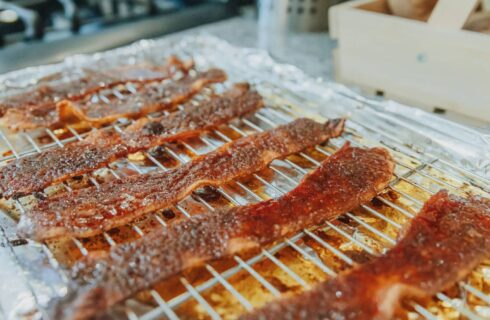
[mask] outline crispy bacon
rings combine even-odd
[[[333,120],[323,124],[307,119],[299,119],[291,123],[269,131],[242,138],[227,144],[208,154],[200,156],[188,163],[167,172],[157,172],[129,177],[123,181],[119,180],[102,185],[98,188],[92,187],[42,200],[32,209],[22,216],[17,230],[21,236],[40,240],[60,236],[89,236],[124,224],[152,211],[167,208],[199,187],[205,185],[220,185],[238,177],[248,175],[264,167],[274,159],[286,156],[340,135],[343,129],[344,120]]]
[[[137,121],[119,134],[115,132],[95,131],[90,134],[82,141],[70,144],[62,148],[50,149],[38,154],[20,159],[12,162],[0,169],[0,191],[4,198],[18,197],[42,190],[51,184],[98,169],[117,159],[139,151],[148,149],[166,142],[198,135],[202,132],[216,126],[226,123],[235,118],[242,117],[254,112],[263,105],[262,97],[255,91],[250,89],[247,83],[237,84],[231,89],[220,96],[213,96],[210,100],[204,101],[198,105],[187,104],[182,110],[163,117],[152,119],[143,118]]]
[[[184,62],[172,55],[168,60],[166,64],[162,66],[138,65],[120,67],[103,71],[85,70],[83,76],[67,81],[53,81],[50,83],[42,83],[29,91],[6,97],[0,100],[0,116],[2,116],[11,109],[21,110],[25,113],[30,111],[39,115],[46,114],[55,109],[56,103],[62,100],[76,101],[99,91],[117,86],[128,82],[139,83],[143,83],[153,81],[163,80],[171,77],[180,71],[187,72],[193,65],[193,61]]]
[[[273,199],[250,205],[198,215],[186,220],[178,222],[163,230],[157,230],[131,243],[116,246],[103,256],[89,256],[74,267],[73,275],[77,282],[72,285],[71,290],[64,298],[52,304],[51,313],[54,318],[84,319],[96,316],[118,302],[123,300],[131,295],[187,268],[200,265],[208,261],[232,255],[247,249],[256,248],[270,243],[326,220],[332,219],[368,201],[387,186],[393,173],[394,163],[388,152],[382,148],[364,149],[354,148],[348,145],[326,160],[315,170],[304,178],[298,187],[278,199]]]
[[[179,104],[184,102],[210,84],[222,82],[226,80],[226,76],[225,72],[219,69],[211,69],[207,71],[200,72],[195,75],[188,75],[177,81],[169,81],[161,85],[147,85],[135,94],[130,95],[124,99],[114,98],[108,105],[104,103],[92,103],[91,101],[75,102],[71,103],[66,101],[58,104],[60,117],[70,118],[74,117],[81,121],[96,125],[107,123],[118,119],[122,117],[127,117],[131,118],[141,116],[153,112],[172,108]]]
[[[471,272],[477,265],[490,256],[490,200],[477,197],[466,199],[448,194],[446,191],[441,191],[429,199],[396,246],[385,255],[363,265],[359,266],[304,293],[268,304],[263,308],[241,318],[244,319],[362,319],[392,319],[399,308],[401,301],[408,298],[419,299],[428,298],[443,290],[448,289]]]
[[[81,123],[85,125],[98,126],[112,122],[123,117],[133,118],[157,111],[171,109],[177,105],[184,102],[212,83],[222,82],[226,80],[226,74],[221,69],[210,69],[210,70],[192,75],[188,74],[179,80],[169,81],[163,83],[157,82],[148,83],[135,92],[122,99],[116,97],[103,101],[95,102],[88,98],[76,101],[64,100],[57,103],[55,108],[47,108],[43,106],[37,106],[26,108],[11,109],[5,114],[4,119],[11,129],[30,129],[40,127],[51,127],[69,123]]]

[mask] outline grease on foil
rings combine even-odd
[[[473,176],[490,180],[490,137],[469,128],[438,117],[432,114],[391,101],[377,101],[360,96],[344,86],[331,82],[318,81],[306,75],[296,67],[276,63],[265,51],[235,47],[220,39],[209,35],[153,40],[143,40],[129,46],[101,53],[73,56],[58,64],[28,68],[0,75],[0,97],[21,92],[27,88],[47,81],[54,83],[87,71],[142,62],[160,63],[171,54],[176,54],[183,58],[194,58],[199,69],[215,66],[226,70],[231,81],[248,81],[255,84],[265,96],[270,97],[305,115],[327,117],[348,116],[349,126],[371,141],[388,143],[393,140],[399,142],[409,150],[416,153],[427,164],[437,161],[440,165],[427,170],[450,170],[455,166],[468,170],[464,177],[471,181]],[[55,295],[62,295],[66,290],[66,285],[54,266],[49,264],[47,253],[41,245],[30,243],[21,247],[9,248],[6,239],[15,234],[15,224],[0,219],[0,238],[2,245],[0,249],[0,266],[11,266],[17,272],[0,272],[0,283],[9,284],[11,292],[16,292],[16,299],[0,297],[0,315],[7,310],[15,310],[6,316],[13,319],[20,318],[20,313],[32,312],[33,302],[43,304]]]

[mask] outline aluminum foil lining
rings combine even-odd
[[[248,81],[257,85],[259,91],[271,93],[278,97],[285,96],[284,101],[307,116],[348,117],[351,126],[365,137],[379,144],[385,136],[395,138],[420,156],[425,161],[430,162],[438,159],[465,169],[470,173],[486,180],[490,178],[490,136],[421,110],[391,101],[381,101],[368,99],[337,83],[316,80],[306,75],[296,67],[275,62],[266,52],[261,50],[235,47],[220,39],[209,35],[199,35],[180,38],[166,38],[154,40],[143,40],[131,45],[101,53],[73,56],[57,64],[28,68],[0,75],[0,97],[21,92],[32,86],[45,82],[55,82],[89,70],[147,62],[160,63],[171,54],[176,54],[183,58],[194,58],[198,68],[221,67],[228,73],[231,81]],[[11,241],[16,239],[14,222],[6,217],[0,215],[0,316],[11,319],[42,317],[41,313],[33,311],[36,307],[45,305],[52,296],[64,293],[66,289],[62,274],[47,262],[48,251],[43,245],[31,242],[22,246],[12,246]]]

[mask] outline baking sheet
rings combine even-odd
[[[88,70],[144,62],[161,63],[169,54],[177,54],[183,58],[194,58],[198,67],[203,69],[211,66],[220,67],[226,70],[232,81],[248,81],[255,84],[264,95],[284,99],[284,103],[305,115],[330,117],[348,116],[350,125],[359,133],[372,141],[384,141],[386,137],[394,138],[429,164],[437,158],[446,162],[449,167],[456,166],[467,170],[465,177],[468,181],[477,180],[479,184],[490,179],[490,136],[441,118],[435,115],[391,101],[378,101],[367,99],[336,83],[318,81],[309,77],[293,66],[278,64],[264,51],[234,47],[222,40],[208,35],[201,35],[174,39],[144,40],[129,46],[98,54],[73,56],[58,64],[25,69],[0,76],[0,96],[14,94],[41,83],[61,81],[76,74],[82,74]],[[4,236],[0,245],[0,281],[1,285],[0,300],[0,310],[8,319],[16,319],[26,315],[39,317],[42,313],[31,313],[37,305],[44,306],[53,295],[62,295],[66,289],[62,275],[47,262],[49,253],[44,246],[31,242],[27,245],[12,247],[8,240],[15,240],[15,222],[2,216],[0,227]],[[7,129],[1,129],[4,134],[9,135]]]

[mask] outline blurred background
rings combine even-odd
[[[260,46],[268,48],[286,45],[287,38],[281,35],[287,30],[291,32],[304,32],[306,38],[313,33],[321,36],[321,50],[327,50],[328,7],[343,1],[337,0],[216,0],[7,0],[0,0],[0,73],[24,67],[54,62],[74,53],[85,53],[105,50],[127,44],[141,39],[156,37],[194,28],[193,32],[209,32],[214,33],[232,42],[248,46]],[[282,46],[275,51],[276,58],[284,58],[292,63],[295,58],[283,55]],[[328,76],[325,66],[317,76]],[[208,25],[214,22],[227,20],[224,24]],[[328,53],[324,51],[322,59]]]
[[[0,0],[0,73],[32,65],[36,65],[58,61],[71,54],[93,52],[113,48],[146,38],[152,38],[206,24],[238,15],[240,7],[254,2],[240,0],[218,1],[194,0],[10,0],[6,1]]]

